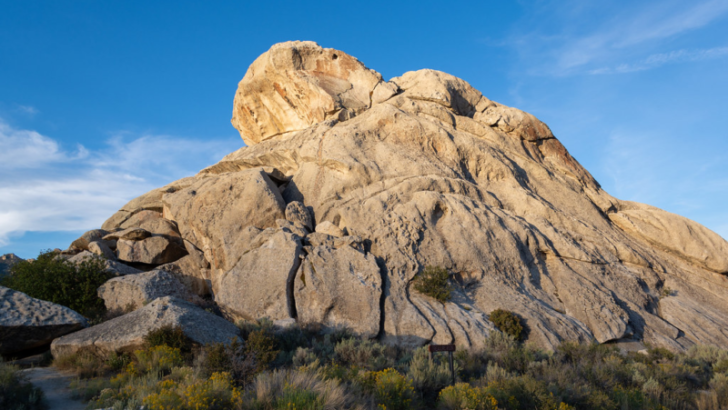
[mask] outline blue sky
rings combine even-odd
[[[290,40],[312,40],[355,56],[388,79],[422,67],[441,70],[463,78],[493,100],[531,112],[546,123],[569,150],[614,197],[648,203],[691,218],[728,238],[728,23],[728,0],[587,2],[583,1],[376,2],[112,1],[0,1],[0,253],[14,252],[23,257],[35,257],[41,249],[65,247],[83,231],[97,227],[129,199],[207,166],[244,144],[229,122],[235,88],[251,62],[274,43]]]

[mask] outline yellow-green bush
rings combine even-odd
[[[138,375],[149,373],[159,372],[168,373],[174,367],[182,366],[184,362],[180,349],[171,347],[164,345],[160,345],[144,350],[138,350],[134,352],[137,361],[130,363],[127,367],[127,372],[131,374]]]
[[[482,388],[473,387],[466,383],[458,383],[454,386],[450,386],[443,389],[440,393],[438,400],[439,408],[446,410],[496,410],[498,404],[496,399]]]
[[[409,409],[414,397],[414,388],[411,382],[403,375],[393,368],[389,368],[378,372],[374,372],[373,376],[374,382],[374,395],[379,407],[388,410],[402,410]]]

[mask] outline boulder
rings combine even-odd
[[[211,292],[210,274],[209,265],[206,267],[201,267],[198,260],[190,253],[176,261],[159,266],[155,269],[165,271],[170,273],[182,283],[187,290],[201,297],[209,296]]]
[[[283,230],[294,234],[302,238],[308,235],[309,231],[302,223],[298,222],[292,222],[289,220],[282,219],[278,219],[276,222],[277,227]]]
[[[118,261],[110,260],[103,260],[103,262],[107,270],[117,276],[136,274],[141,273],[142,271],[133,267],[127,265]],[[89,251],[84,251],[68,258],[69,261],[75,263],[81,263],[89,258],[94,257],[94,254]]]
[[[186,301],[172,297],[163,297],[155,300],[143,307],[132,312],[77,332],[55,339],[51,345],[51,352],[55,358],[81,351],[85,351],[102,356],[115,352],[131,352],[143,348],[145,336],[151,331],[167,326],[181,326],[185,334],[195,343],[201,345],[216,343],[229,343],[234,339],[239,338],[239,329],[233,324]]]
[[[144,229],[136,227],[132,227],[111,233],[107,235],[102,238],[106,241],[116,241],[120,239],[135,241],[143,240],[147,238],[152,236],[152,233]]]
[[[218,280],[213,280],[213,290],[215,301],[226,316],[232,320],[256,320],[265,317],[273,321],[296,316],[293,298],[293,279],[299,266],[302,247],[299,237],[287,232],[275,229],[266,229],[253,239],[250,250],[243,254],[233,268],[221,275]]]
[[[183,237],[203,252],[217,274],[227,271],[233,267],[247,245],[245,228],[252,227],[263,229],[276,226],[275,221],[284,218],[285,204],[277,187],[263,169],[252,169],[245,171],[229,174],[222,178],[203,178],[188,187],[172,193],[165,194],[163,198],[165,216],[177,222]]]
[[[296,276],[294,289],[297,317],[301,323],[319,323],[331,328],[347,328],[363,338],[373,338],[378,335],[380,323],[380,304],[382,292],[382,276],[373,255],[367,255],[350,247],[332,248],[318,246],[309,251]]]
[[[0,286],[0,355],[11,355],[48,344],[55,338],[74,332],[87,326],[87,320],[80,314],[66,307],[53,303],[33,298],[24,293]]]
[[[296,223],[298,222],[307,228],[309,232],[313,232],[313,219],[309,211],[301,202],[297,201],[293,201],[288,203],[285,210],[285,215],[287,220]]]
[[[103,237],[109,233],[108,231],[101,229],[95,229],[86,232],[80,237],[71,243],[70,248],[78,250],[88,250],[89,243],[96,241],[101,241]]]
[[[345,236],[345,232],[333,223],[329,221],[325,221],[320,223],[316,227],[316,233],[320,233],[328,235],[335,237],[341,237]]]
[[[92,253],[102,257],[108,260],[116,260],[116,256],[115,254],[104,241],[93,241],[88,244],[88,250]]]
[[[380,74],[367,68],[354,57],[334,49],[323,49],[314,42],[296,41],[276,45],[255,60],[239,84],[234,101],[232,123],[248,146],[281,134],[304,129],[330,118],[346,118],[370,108],[372,91],[383,80]]]
[[[155,265],[163,264],[175,261],[186,255],[186,251],[180,240],[175,240],[162,236],[153,236],[140,241],[120,240],[117,243],[118,259],[122,261]]]
[[[164,218],[160,212],[148,210],[144,210],[136,213],[119,226],[120,228],[125,230],[131,228],[139,228],[160,236],[175,237],[179,237],[180,235],[177,225],[174,222]]]
[[[174,274],[164,270],[153,270],[153,271],[113,278],[102,285],[98,290],[98,296],[104,300],[105,305],[108,310],[118,312],[129,312],[137,309],[158,298],[166,296],[172,296],[192,302],[198,300]]]
[[[196,180],[196,177],[186,177],[171,183],[161,188],[154,189],[138,197],[133,199],[123,206],[118,212],[113,215],[102,225],[102,229],[110,231],[117,230],[127,220],[137,213],[146,210],[153,211],[161,213],[163,209],[162,200],[162,196],[166,193],[170,193],[190,185]]]

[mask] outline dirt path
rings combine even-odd
[[[70,389],[68,388],[69,384],[75,377],[72,373],[62,372],[53,367],[43,367],[21,370],[20,373],[26,377],[29,382],[43,390],[49,410],[81,410],[85,409],[85,404],[72,398]]]

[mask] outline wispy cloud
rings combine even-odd
[[[527,29],[518,27],[510,39],[510,45],[518,50],[532,74],[561,76],[588,73],[604,74],[639,71],[658,67],[666,63],[659,61],[680,62],[698,61],[726,55],[723,47],[705,50],[666,50],[669,40],[703,28],[724,18],[728,13],[728,0],[709,0],[696,2],[663,1],[636,3],[630,6],[593,3],[590,8],[579,2],[568,1],[546,2],[548,6],[535,9],[540,13],[538,17],[530,17],[536,22]]]
[[[613,67],[606,67],[590,70],[589,74],[610,74],[627,73],[647,70],[659,67],[667,64],[707,60],[722,57],[728,55],[728,47],[716,47],[716,48],[697,50],[678,50],[665,53],[654,54],[636,63],[623,63]]]
[[[690,218],[711,227],[724,237],[728,239],[728,226],[724,221],[728,220],[728,208],[715,208],[711,204],[728,202],[728,176],[725,172],[725,165],[728,160],[728,155],[722,152],[706,152],[701,148],[691,147],[689,141],[664,141],[650,132],[630,131],[616,131],[611,135],[602,160],[602,175],[606,175],[607,179],[601,181],[607,190],[617,198],[647,203]]]
[[[39,113],[38,109],[32,106],[28,105],[16,104],[16,106],[15,111],[23,114],[27,116],[32,117]]]
[[[242,143],[235,140],[202,140],[160,135],[136,135],[121,133],[109,139],[106,147],[99,150],[89,150],[80,145],[71,151],[64,150],[56,140],[31,130],[17,129],[0,120],[0,188],[0,246],[6,246],[12,238],[28,231],[75,231],[96,228],[130,199],[152,189],[183,177],[195,174],[200,169],[217,161]]]

